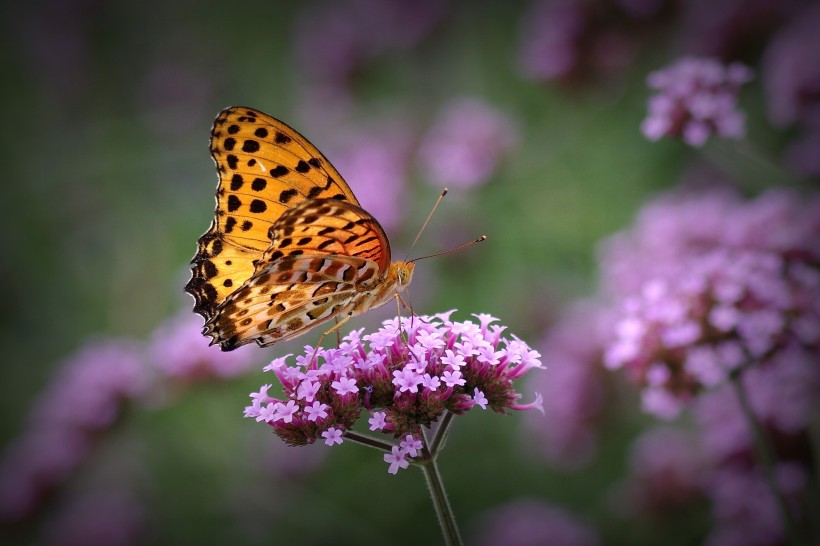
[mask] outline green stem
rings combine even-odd
[[[763,429],[754,413],[742,382],[740,373],[732,375],[732,383],[744,415],[753,437],[757,454],[770,489],[778,506],[788,537],[790,545],[797,546],[801,543],[796,522],[778,486],[775,474],[775,455],[770,443],[765,436]]]
[[[353,431],[348,430],[343,433],[343,437],[351,442],[356,443],[388,453],[392,452],[393,444],[386,442],[374,437]]]
[[[428,448],[426,438],[422,435],[422,468],[444,538],[445,544],[449,546],[462,546],[463,544],[453,511],[446,494],[442,479],[437,466],[435,453]]]
[[[450,411],[446,411],[442,420],[435,432],[433,439],[430,443],[430,452],[435,457],[443,447],[443,445],[448,429],[454,418],[454,414]]]

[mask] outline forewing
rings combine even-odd
[[[195,299],[194,310],[208,320],[214,315],[217,305],[250,278],[261,255],[270,246],[269,229],[284,212],[310,199],[329,198],[358,204],[355,196],[334,167],[310,142],[289,126],[255,109],[244,107],[230,107],[219,113],[212,128],[210,150],[216,165],[219,179],[215,216],[210,228],[199,240],[197,253],[192,261],[192,277],[185,288]]]

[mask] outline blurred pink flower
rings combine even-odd
[[[733,63],[725,66],[716,60],[705,58],[683,57],[664,69],[651,73],[648,78],[648,85],[658,92],[649,99],[649,113],[642,123],[641,130],[648,139],[654,141],[664,137],[680,138],[689,145],[701,146],[713,135],[729,138],[742,138],[745,134],[745,116],[737,107],[737,97],[740,86],[753,78],[751,70],[740,63]]]
[[[721,192],[700,197],[662,198],[647,207],[633,230],[615,237],[605,249],[602,270],[619,302],[620,316],[615,325],[615,338],[606,351],[605,363],[610,369],[626,368],[631,378],[643,386],[644,409],[660,417],[671,418],[700,390],[713,388],[723,383],[730,373],[752,362],[763,363],[795,344],[816,355],[820,349],[820,235],[820,222],[815,213],[820,207],[820,196],[814,195],[806,199],[796,193],[776,190],[748,203]]]
[[[519,138],[518,130],[515,124],[505,113],[475,98],[461,98],[452,101],[444,107],[438,118],[423,138],[419,151],[419,158],[430,183],[437,185],[450,185],[458,187],[471,187],[487,183],[498,168],[499,162],[517,146]]]
[[[521,498],[485,512],[480,518],[480,522],[473,533],[473,539],[470,543],[476,546],[494,546],[498,545],[511,546],[595,546],[600,543],[597,532],[589,525],[567,510],[535,499]]]

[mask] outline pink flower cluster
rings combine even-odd
[[[404,317],[384,321],[382,327],[372,334],[363,335],[363,329],[350,332],[337,349],[306,348],[305,356],[297,356],[295,366],[286,365],[290,355],[275,359],[265,370],[275,373],[283,388],[283,399],[277,399],[269,394],[270,385],[265,385],[257,392],[251,394],[252,404],[245,409],[245,416],[267,423],[280,438],[291,446],[309,444],[322,437],[328,445],[338,444],[364,411],[370,414],[370,430],[383,432],[404,440],[408,445],[396,448],[386,461],[391,464],[391,472],[404,465],[399,461],[413,455],[413,448],[423,426],[429,426],[445,412],[461,415],[475,406],[496,411],[542,409],[540,394],[533,403],[522,404],[512,382],[533,368],[540,368],[539,354],[515,336],[502,337],[505,327],[493,324],[497,319],[485,314],[475,315],[479,322],[449,320],[452,311],[431,316]]]
[[[740,86],[753,78],[751,70],[740,63],[733,63],[726,66],[714,59],[686,57],[661,70],[651,73],[648,79],[648,85],[657,92],[649,101],[649,113],[642,123],[641,130],[648,139],[654,141],[664,137],[680,138],[689,145],[702,146],[712,134],[728,138],[741,138],[745,133],[745,115],[737,109],[737,96]]]
[[[621,293],[620,317],[615,326],[615,338],[605,354],[605,365],[611,369],[625,368],[633,379],[643,386],[643,408],[659,417],[672,418],[699,390],[713,388],[724,382],[728,375],[752,362],[767,363],[778,353],[796,345],[814,354],[820,354],[820,216],[820,195],[805,201],[800,195],[781,192],[768,193],[750,204],[737,199],[723,201],[726,194],[716,194],[720,205],[700,209],[700,224],[713,228],[708,237],[698,237],[698,228],[688,227],[670,237],[664,254],[652,255],[653,246],[641,243],[654,241],[672,225],[682,225],[694,207],[685,197],[677,202],[666,199],[650,214],[643,216],[634,233],[616,238],[604,263],[613,264],[651,264],[650,271],[632,273],[636,277],[611,284],[631,289]],[[700,196],[694,202],[702,203],[706,197]]]

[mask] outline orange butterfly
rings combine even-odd
[[[219,113],[212,128],[210,148],[219,176],[215,217],[208,231],[198,240],[198,250],[192,261],[192,277],[184,289],[195,298],[194,310],[205,318],[204,334],[226,351],[254,341],[263,346],[301,335],[313,327],[337,317],[348,318],[388,302],[409,284],[415,266],[412,262],[392,262],[388,239],[378,221],[362,209],[348,185],[325,157],[300,134],[282,122],[248,107],[230,107]]]

